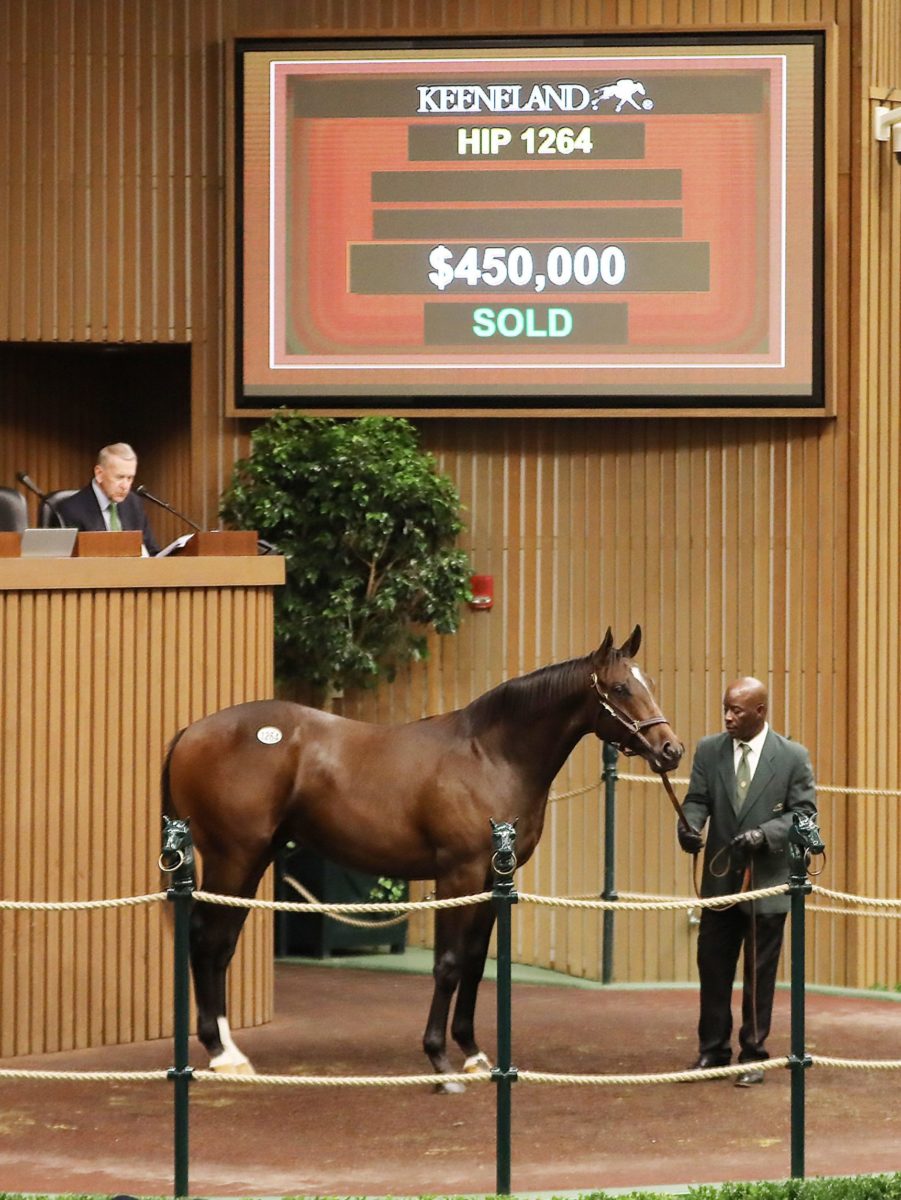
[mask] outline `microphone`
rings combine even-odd
[[[202,528],[192,520],[172,507],[168,503],[152,494],[142,483],[134,488],[136,494],[171,513],[193,528],[196,532],[203,532]]]
[[[60,527],[64,529],[68,527],[52,500],[31,480],[28,474],[23,472],[16,472],[16,479],[41,500],[55,517]]]
[[[145,485],[141,484],[134,488],[135,493],[178,517],[198,532],[203,532],[200,526],[184,515],[173,508],[166,502],[152,494]],[[278,553],[277,548],[268,542],[258,538],[258,554],[265,554]]]

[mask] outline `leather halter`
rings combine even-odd
[[[592,672],[590,678],[591,686],[597,695],[600,705],[627,733],[627,738],[621,742],[610,740],[611,744],[615,746],[628,756],[634,756],[641,753],[642,749],[651,755],[655,754],[653,748],[641,732],[645,729],[660,724],[668,724],[667,720],[662,714],[642,721],[633,720],[613,703],[608,693],[603,690],[596,672]],[[630,748],[625,743],[629,740],[633,740],[639,748]]]
[[[653,756],[654,750],[641,731],[658,724],[668,724],[667,720],[662,714],[639,722],[631,719],[613,703],[608,693],[602,690],[597,673],[592,671],[590,678],[591,685],[597,696],[601,706],[627,733],[628,737]],[[687,830],[691,828],[669,780],[667,772],[660,772],[661,778],[681,826]],[[630,748],[624,743],[611,740],[610,744],[616,746],[625,756],[634,756],[640,753],[640,749]]]

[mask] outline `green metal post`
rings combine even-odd
[[[496,1195],[511,1195],[511,1142],[512,1084],[517,1076],[517,1069],[512,1066],[511,925],[511,907],[517,900],[513,876],[516,868],[514,824],[492,822],[494,888],[492,894],[497,916],[497,1063],[491,1073],[497,1087]]]
[[[805,1050],[805,897],[812,890],[807,873],[808,853],[822,853],[824,848],[816,825],[812,819],[796,815],[789,836],[789,849],[791,905],[791,1022],[789,1068],[791,1072],[791,1177],[804,1179],[805,1173],[805,1072],[812,1062]]]
[[[189,1154],[189,1086],[193,1073],[189,1063],[190,982],[189,961],[190,923],[195,883],[193,846],[186,822],[172,821],[164,817],[164,845],[160,860],[161,868],[171,873],[171,882],[166,898],[174,904],[174,1064],[167,1074],[174,1084],[174,1195],[176,1199],[188,1196]]]
[[[602,895],[603,900],[614,901],[618,899],[615,884],[615,805],[618,753],[617,746],[604,741],[602,754],[603,762],[603,779],[605,786],[604,825],[604,889]],[[607,985],[613,981],[614,936],[615,911],[608,909],[603,912],[603,939],[602,982]]]

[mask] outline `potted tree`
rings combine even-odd
[[[401,664],[426,656],[428,630],[448,635],[458,628],[461,605],[470,598],[468,559],[455,543],[462,527],[459,496],[451,480],[439,472],[433,456],[421,449],[416,428],[405,419],[372,417],[342,420],[280,414],[255,428],[249,457],[237,461],[220,505],[224,522],[233,527],[254,529],[286,556],[286,582],[275,597],[275,670],[283,693],[326,708],[347,688],[376,686],[383,678],[392,679]],[[307,855],[308,889],[327,888],[332,894],[317,894],[320,901],[340,902],[382,897],[376,877],[356,877],[340,868],[328,870]],[[362,945],[373,936],[364,929],[341,936]],[[322,953],[328,952],[327,938],[320,938]]]

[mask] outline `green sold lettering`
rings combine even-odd
[[[474,310],[472,331],[477,336],[483,338],[498,336],[510,339],[522,337],[533,338],[564,338],[569,336],[573,329],[573,317],[571,312],[564,308],[550,307],[546,309],[507,307],[498,310],[488,307],[481,307]]]

